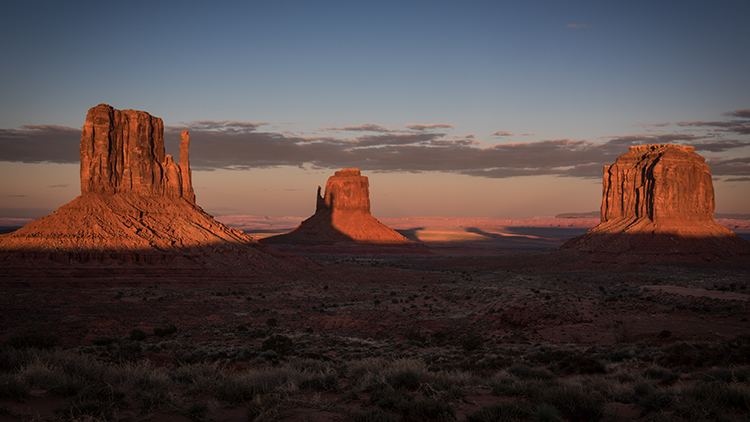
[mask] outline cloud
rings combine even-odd
[[[566,24],[567,28],[580,29],[585,28],[589,28],[593,26],[594,25],[582,23],[578,24],[579,23],[572,23],[567,25]]]
[[[750,181],[750,177],[737,177],[735,178],[729,178],[724,181],[726,182],[746,182]]]
[[[207,120],[203,121],[195,121],[185,124],[183,123],[185,129],[200,130],[206,131],[210,130],[219,131],[227,131],[239,133],[246,133],[255,131],[259,126],[268,125],[270,124],[266,122],[258,123],[227,121],[214,121]]]
[[[450,124],[407,124],[405,127],[411,130],[420,131],[430,130],[435,129],[451,129],[456,125]]]
[[[491,136],[502,137],[508,136],[507,137],[515,136],[512,132],[500,130],[496,131],[489,135]]]
[[[64,188],[69,186],[69,184],[58,184],[56,185],[49,185],[46,187],[53,188]]]
[[[375,124],[362,124],[358,126],[338,127],[327,127],[322,130],[329,131],[358,131],[381,132],[390,132],[392,131],[381,125]]]
[[[738,109],[736,110],[723,113],[723,115],[740,118],[746,119],[750,119],[750,108],[745,108],[747,109]]]
[[[0,129],[0,159],[4,161],[34,163],[48,162],[53,163],[74,163],[79,161],[79,152],[81,129],[50,125],[41,125],[37,126],[24,126],[19,129]]]
[[[737,157],[737,151],[750,146],[750,139],[739,135],[729,139],[724,131],[716,135],[714,122],[680,122],[692,124],[674,125],[679,131],[672,133],[650,133],[600,137],[593,141],[568,138],[502,143],[487,146],[476,140],[473,134],[455,134],[453,124],[409,124],[395,129],[371,123],[354,126],[325,128],[322,136],[306,136],[295,132],[263,130],[264,123],[221,121],[198,121],[164,128],[167,143],[178,143],[180,131],[188,128],[191,132],[191,165],[194,170],[243,169],[288,166],[311,168],[359,168],[366,171],[413,172],[437,171],[464,174],[480,177],[499,178],[535,175],[549,175],[584,178],[601,178],[603,165],[611,164],[632,145],[659,143],[675,143],[695,146],[697,151],[712,153],[706,160],[715,176],[750,177],[750,157]],[[0,159],[5,161],[77,163],[80,129],[51,126],[27,126],[16,130],[0,129]],[[494,140],[505,139],[506,131],[493,132]],[[731,126],[720,126],[721,130],[738,126],[733,122]],[[686,128],[697,128],[687,132]]]

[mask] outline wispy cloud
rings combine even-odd
[[[726,182],[750,182],[750,177],[739,177],[735,178],[729,178],[724,181]]]
[[[49,185],[46,187],[51,188],[64,188],[69,186],[69,184],[58,184],[56,185]]]
[[[572,23],[567,25],[567,28],[580,29],[586,28],[590,28],[594,25],[583,23]]]
[[[392,131],[382,125],[374,124],[362,124],[357,126],[337,127],[327,127],[322,130],[327,131],[356,131],[379,132],[390,132]]]
[[[502,130],[498,130],[498,131],[492,133],[490,136],[501,137],[509,137],[516,136],[511,132]]]
[[[450,124],[439,123],[441,124],[407,124],[405,127],[411,130],[421,131],[437,129],[451,129],[456,125]]]
[[[191,165],[197,170],[264,168],[278,166],[302,166],[316,168],[343,168],[356,167],[369,171],[410,172],[433,171],[459,173],[480,177],[501,178],[531,175],[551,175],[585,178],[601,178],[603,164],[610,164],[631,145],[658,143],[676,143],[695,146],[698,151],[712,154],[706,157],[714,176],[750,177],[750,157],[732,157],[733,152],[750,146],[750,139],[737,132],[730,138],[723,130],[735,128],[740,111],[733,111],[727,121],[709,122],[683,122],[667,125],[660,132],[601,137],[594,140],[558,139],[545,139],[528,142],[499,143],[489,146],[478,141],[473,134],[457,134],[453,124],[411,124],[399,127],[388,127],[371,123],[354,126],[325,128],[314,132],[323,136],[308,136],[294,132],[262,131],[264,123],[199,121],[164,128],[167,142],[178,140],[180,130],[191,130]],[[28,126],[15,130],[0,129],[0,161],[77,163],[80,129],[51,126]],[[490,138],[506,138],[511,132],[495,131]],[[677,130],[670,133],[667,126]]]

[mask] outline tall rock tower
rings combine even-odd
[[[180,163],[175,163],[171,156],[165,154],[162,119],[152,116],[146,112],[133,110],[117,110],[106,104],[101,104],[88,110],[82,133],[80,145],[81,172],[81,192],[84,194],[89,192],[106,194],[127,193],[143,196],[164,196],[174,198],[183,198],[194,204],[195,198],[191,182],[188,154],[189,138],[187,131],[183,131],[180,149]]]

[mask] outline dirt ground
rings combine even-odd
[[[222,356],[222,351],[260,341],[237,331],[237,327],[288,334],[308,332],[316,336],[315,352],[336,363],[388,351],[402,357],[419,356],[419,350],[405,345],[410,338],[457,338],[469,334],[493,345],[566,345],[590,347],[643,343],[662,345],[685,341],[719,341],[750,333],[750,260],[742,257],[720,262],[645,262],[637,260],[599,259],[553,250],[567,239],[584,233],[587,227],[467,227],[457,226],[399,228],[400,232],[422,241],[410,246],[330,245],[326,246],[272,245],[275,250],[307,258],[299,273],[270,278],[253,274],[231,275],[189,271],[167,265],[90,263],[72,266],[58,263],[31,269],[5,265],[0,276],[0,342],[25,332],[56,336],[62,349],[90,346],[95,339],[104,337],[123,338],[136,329],[146,332],[172,324],[179,328],[172,341],[189,341],[218,356],[216,363],[252,368],[253,364]],[[339,413],[314,408],[289,411],[282,420],[348,420]],[[459,407],[458,420],[491,399],[491,391],[475,388]],[[223,404],[213,420],[247,420],[245,411]],[[23,406],[4,401],[0,405],[15,411],[0,412],[0,420],[25,420]],[[162,365],[173,365],[180,352],[149,352],[145,356]],[[607,410],[619,414],[608,420],[630,420],[628,406]],[[351,339],[350,345],[340,347],[325,340],[333,337]],[[136,420],[161,420],[159,413]],[[44,406],[30,398],[29,406]],[[168,418],[187,421],[181,415]]]

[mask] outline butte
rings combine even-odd
[[[703,157],[697,154],[694,147],[668,144],[629,146],[629,151],[617,158],[614,164],[604,167],[601,223],[584,234],[565,243],[561,248],[593,253],[640,256],[648,261],[657,261],[663,259],[692,257],[701,260],[732,258],[750,255],[750,243],[713,221],[715,203],[711,172]]]
[[[80,152],[81,195],[49,215],[34,221],[14,232],[0,236],[0,263],[7,268],[53,261],[65,263],[91,263],[170,264],[174,266],[237,270],[280,269],[290,267],[288,261],[242,232],[219,223],[196,204],[189,161],[189,136],[187,130],[181,133],[180,162],[176,163],[171,156],[165,154],[162,120],[143,111],[117,110],[105,103],[89,109],[81,135]]]
[[[381,223],[370,214],[369,182],[367,177],[361,175],[360,170],[356,168],[339,170],[326,181],[325,196],[321,196],[321,187],[318,186],[315,214],[301,223],[296,229],[288,233],[263,239],[263,243],[312,244],[356,243],[379,244],[411,244],[415,243]]]

